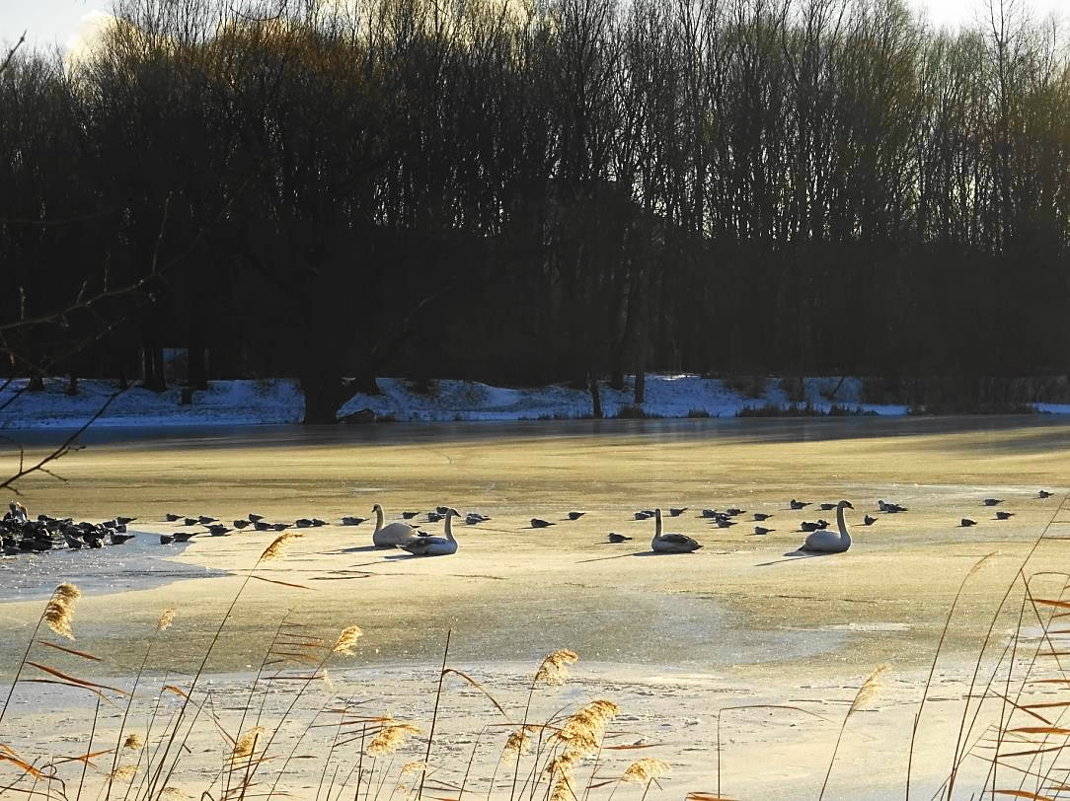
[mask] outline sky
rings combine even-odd
[[[82,31],[92,28],[94,17],[99,18],[110,6],[110,0],[0,0],[0,41],[11,45],[25,30],[28,44],[42,49],[57,44],[65,49],[73,44]],[[935,25],[952,27],[973,21],[986,0],[907,0],[913,7],[924,11]],[[1041,17],[1053,11],[1070,19],[1070,0],[1014,0],[1028,6],[1035,16]]]

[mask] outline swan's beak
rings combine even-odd
[[[849,502],[845,500],[843,503],[844,507],[847,508],[854,509],[853,505]]]

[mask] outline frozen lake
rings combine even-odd
[[[40,597],[59,580],[74,580],[96,595],[157,587],[169,581],[244,571],[272,535],[242,532],[223,538],[200,537],[186,551],[158,545],[165,512],[232,519],[256,512],[278,522],[316,516],[337,524],[343,515],[369,516],[371,503],[382,502],[391,517],[445,503],[494,518],[483,526],[459,527],[461,550],[454,558],[424,562],[368,550],[370,525],[309,530],[286,574],[306,575],[318,601],[292,598],[318,626],[331,620],[351,590],[369,594],[355,616],[382,623],[383,659],[431,658],[438,641],[396,624],[413,602],[428,627],[459,630],[458,647],[475,659],[524,658],[566,642],[603,661],[741,665],[812,660],[849,642],[877,645],[888,630],[929,634],[906,602],[931,606],[934,622],[967,561],[989,543],[1007,552],[1031,542],[1060,498],[1035,502],[1037,488],[1056,490],[1066,471],[1070,425],[1065,417],[1034,417],[697,419],[330,426],[244,426],[146,430],[109,427],[86,432],[83,448],[56,465],[68,483],[37,475],[21,484],[29,509],[94,521],[125,513],[143,535],[126,547],[10,559],[0,565],[0,598]],[[853,500],[856,543],[849,554],[794,564],[782,557],[802,541],[799,523],[822,513],[787,509],[789,498],[814,501]],[[699,539],[705,548],[692,556],[644,558],[653,524],[634,520],[635,509],[689,506],[672,527]],[[996,492],[1008,495],[1011,521],[961,529],[960,517],[981,514],[979,498]],[[736,527],[720,531],[698,515],[703,508],[747,508]],[[857,522],[885,497],[912,510],[862,529]],[[34,453],[58,441],[60,431],[19,432],[18,441]],[[938,560],[948,569],[909,597],[903,590]],[[416,599],[402,601],[399,587],[441,573]],[[770,513],[770,536],[753,536],[752,511]],[[827,611],[812,582],[836,578]],[[234,583],[222,582],[200,591],[225,597]],[[609,530],[634,538],[617,547],[605,541]],[[531,517],[551,519],[555,527],[535,532]],[[588,512],[574,523],[563,518],[569,509]],[[269,596],[257,602],[276,610],[282,600]]]
[[[524,671],[554,649],[569,647],[581,655],[574,693],[595,692],[624,700],[633,717],[622,726],[666,745],[690,789],[711,789],[712,711],[744,703],[803,704],[822,720],[735,718],[731,775],[768,794],[821,784],[808,742],[826,753],[845,705],[874,666],[891,663],[894,677],[880,711],[855,723],[881,756],[844,765],[845,798],[899,798],[911,722],[954,595],[978,560],[989,558],[969,583],[945,641],[930,713],[928,787],[938,785],[944,744],[953,739],[970,668],[995,615],[999,651],[1019,609],[996,613],[1015,578],[1070,568],[1070,518],[1059,512],[1070,470],[1070,426],[1066,417],[1030,417],[663,420],[141,430],[110,428],[88,433],[82,448],[55,466],[67,482],[35,475],[19,485],[30,511],[97,521],[123,513],[142,534],[132,545],[4,563],[0,576],[0,639],[24,644],[40,612],[47,585],[71,579],[86,591],[75,613],[76,648],[107,656],[103,670],[119,673],[139,660],[160,612],[174,607],[175,621],[149,670],[155,675],[193,672],[232,600],[241,595],[205,670],[226,688],[227,677],[256,669],[283,619],[329,641],[343,625],[358,624],[365,632],[343,682],[427,718],[416,692],[434,676],[449,631],[451,663],[524,694]],[[368,516],[373,502],[385,505],[389,519],[446,504],[491,516],[487,523],[456,527],[460,548],[455,556],[425,559],[370,549],[371,525],[336,526],[343,515]],[[259,581],[243,582],[274,532],[196,538],[183,552],[157,545],[166,513],[235,519],[253,512],[284,523],[317,515],[333,525],[306,530],[281,560],[258,567]],[[786,556],[803,540],[800,523],[822,515],[817,503],[851,499],[854,546],[844,555],[800,559]],[[671,525],[704,545],[697,554],[651,555],[652,522],[634,520],[636,509],[688,507]],[[719,530],[700,511],[733,506],[746,510],[736,526]],[[32,456],[58,440],[52,431],[18,434]],[[1058,597],[1063,579],[1036,577],[1031,588],[1041,597]],[[480,719],[480,698],[451,691],[450,700],[475,704],[455,722]],[[20,649],[0,649],[0,674],[10,676]],[[770,514],[768,535],[754,535],[752,513]],[[998,497],[1011,519],[996,521],[985,497]],[[881,514],[880,498],[909,507],[904,514]],[[749,769],[764,760],[784,767],[774,775]],[[801,511],[788,508],[793,497],[812,502]],[[611,531],[633,538],[615,545],[606,538]],[[553,522],[547,529],[532,529],[533,516]],[[3,454],[9,471],[19,453],[10,448]]]

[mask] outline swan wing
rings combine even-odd
[[[410,541],[419,536],[417,530],[407,524],[396,522],[384,527],[378,531],[373,533],[373,543],[377,546],[383,547],[388,546],[400,546]]]
[[[661,536],[656,536],[652,541],[652,550],[666,552],[686,552],[696,550],[702,547],[701,544],[689,536],[677,533],[669,533]]]
[[[414,555],[448,555],[456,552],[457,547],[457,543],[441,537],[424,536],[398,546]]]
[[[698,542],[689,536],[678,533],[666,533],[661,538],[662,540],[668,543],[683,545],[698,545]]]
[[[813,532],[806,539],[801,550],[818,552],[831,553],[845,551],[849,544],[843,541],[840,537],[838,533],[822,529]]]

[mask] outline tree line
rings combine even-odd
[[[747,374],[998,375],[1065,373],[1069,341],[1067,251],[1070,217],[1070,62],[1056,26],[1030,22],[1007,0],[980,5],[981,22],[954,32],[931,29],[899,0],[281,0],[240,5],[213,0],[117,0],[113,22],[91,50],[74,56],[19,50],[0,74],[0,340],[12,374],[136,376],[161,389],[163,348],[188,348],[191,383],[217,377],[297,376],[305,389],[308,421],[328,421],[349,393],[388,373],[422,381],[449,376],[512,384],[603,379],[619,387],[628,373],[668,370]]]

